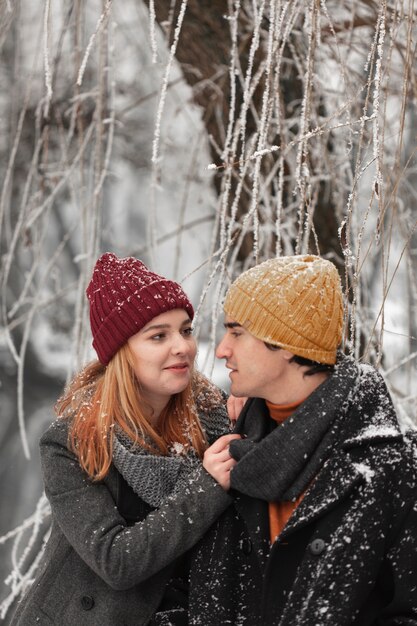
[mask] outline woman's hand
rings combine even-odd
[[[230,472],[236,463],[236,460],[231,457],[229,453],[229,444],[234,439],[239,439],[241,435],[233,434],[229,434],[221,437],[205,451],[203,461],[203,466],[210,475],[221,485],[224,490],[228,491],[230,488]]]
[[[230,395],[227,401],[227,408],[229,419],[234,423],[237,419],[245,404],[248,398],[246,397],[237,397]]]

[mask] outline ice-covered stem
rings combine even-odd
[[[76,84],[79,86],[81,86],[89,57],[96,38],[98,34],[103,27],[109,16],[112,5],[112,0],[107,0],[104,10],[99,19],[95,30],[91,36],[84,55],[78,74]]]
[[[150,190],[150,209],[147,216],[147,236],[149,249],[149,253],[152,266],[156,266],[155,250],[157,237],[156,232],[156,191],[160,180],[159,163],[160,159],[159,155],[161,132],[162,117],[165,105],[169,82],[169,78],[174,60],[178,44],[182,26],[186,10],[188,4],[188,0],[182,0],[181,6],[178,16],[171,47],[162,82],[160,95],[156,114],[151,162],[152,162],[152,172]]]
[[[162,116],[164,109],[168,86],[169,78],[177,47],[185,13],[187,8],[188,0],[182,0],[181,6],[177,20],[173,41],[170,49],[168,61],[165,69],[158,106],[157,109],[154,134],[152,156],[152,162],[154,166],[159,162],[159,150],[161,127]]]
[[[49,112],[49,108],[52,97],[53,92],[52,87],[52,79],[50,67],[49,52],[49,32],[50,10],[50,0],[46,0],[45,4],[44,15],[44,34],[43,41],[44,63],[45,78],[46,94],[46,99],[44,107],[44,112],[43,114],[45,118],[48,117]]]
[[[248,61],[243,92],[243,101],[239,118],[239,128],[242,147],[241,152],[243,156],[245,152],[246,136],[246,129],[247,115],[251,101],[251,83],[255,53],[259,46],[261,22],[264,16],[265,4],[265,0],[262,0],[259,9],[255,12],[253,33],[248,57]]]
[[[0,538],[0,545],[5,543],[11,539],[14,539],[12,554],[12,571],[6,579],[5,584],[12,588],[9,595],[4,598],[0,605],[0,619],[5,619],[9,609],[13,603],[20,595],[32,582],[41,559],[43,555],[43,551],[46,539],[49,534],[49,527],[44,535],[41,548],[34,558],[32,563],[23,571],[27,560],[36,542],[39,538],[41,529],[44,523],[50,516],[51,512],[49,504],[45,495],[43,493],[36,506],[35,512],[17,527]],[[24,534],[30,529],[32,530],[25,548],[21,557],[17,559],[17,550]]]
[[[378,17],[377,27],[375,37],[377,41],[376,52],[376,56],[373,97],[373,111],[374,115],[373,122],[373,154],[375,159],[376,171],[374,181],[374,188],[377,194],[382,196],[382,188],[383,180],[381,170],[381,148],[379,139],[380,133],[380,122],[379,118],[381,86],[382,64],[384,53],[384,44],[386,32],[386,0],[381,0]]]
[[[320,22],[319,15],[319,3],[315,0],[311,0],[308,18],[309,18],[308,37],[308,49],[306,61],[307,67],[304,78],[304,92],[301,106],[300,119],[300,137],[303,138],[308,131],[309,126],[311,105],[313,71],[317,38],[317,29]],[[299,194],[298,219],[298,234],[295,247],[295,253],[300,254],[302,245],[302,235],[304,224],[306,179],[310,176],[306,160],[308,151],[306,141],[302,139],[297,152],[295,178]]]
[[[149,0],[149,31],[151,48],[152,56],[152,63],[156,64],[157,60],[157,48],[155,26],[156,22],[155,7],[154,0]]]
[[[238,71],[236,65],[236,61],[238,57],[238,45],[237,41],[238,31],[238,21],[240,10],[240,0],[235,0],[233,10],[229,0],[229,18],[231,41],[230,59],[229,70],[230,92],[229,114],[225,142],[221,158],[223,162],[228,162],[230,144],[232,137],[234,124],[236,105],[236,76]]]
[[[273,52],[273,46],[276,36],[275,32],[276,16],[276,0],[270,0],[269,7],[269,26],[267,48],[267,54],[265,68],[265,87],[263,93],[260,120],[260,124],[253,176],[252,197],[250,211],[253,215],[254,245],[253,254],[257,263],[259,259],[259,218],[257,209],[260,181],[260,174],[261,162],[267,139],[267,133],[269,126],[269,121],[271,110],[269,101],[270,87],[270,78],[272,70]]]

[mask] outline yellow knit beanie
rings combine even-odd
[[[270,259],[250,269],[237,278],[227,292],[224,307],[225,313],[234,321],[238,323],[260,340],[284,348],[296,355],[322,363],[334,364],[336,360],[336,352],[342,338],[343,306],[340,276],[334,264],[317,256],[311,255],[299,255]]]

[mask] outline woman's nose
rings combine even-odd
[[[184,354],[191,353],[195,348],[195,343],[192,338],[188,337],[184,337],[180,332],[175,338],[172,348],[173,352],[177,354]]]

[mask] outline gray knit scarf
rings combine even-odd
[[[184,489],[191,475],[201,463],[194,449],[190,448],[185,454],[180,444],[172,446],[168,456],[162,456],[154,454],[147,449],[133,442],[123,430],[116,425],[114,429],[113,456],[113,463],[126,481],[140,498],[153,507],[160,507],[167,497],[180,492]],[[200,422],[209,442],[214,440],[229,431],[229,423],[224,407],[220,406],[208,414],[204,412],[199,413]]]
[[[246,435],[246,439],[234,440],[229,447],[233,457],[239,461],[231,473],[231,487],[247,495],[269,501],[295,500],[307,488],[326,460],[337,442],[343,419],[351,403],[359,373],[355,362],[350,358],[340,354],[334,373],[307,398],[290,417],[271,431],[271,421],[265,402],[259,399],[250,400],[238,420],[235,432]]]

